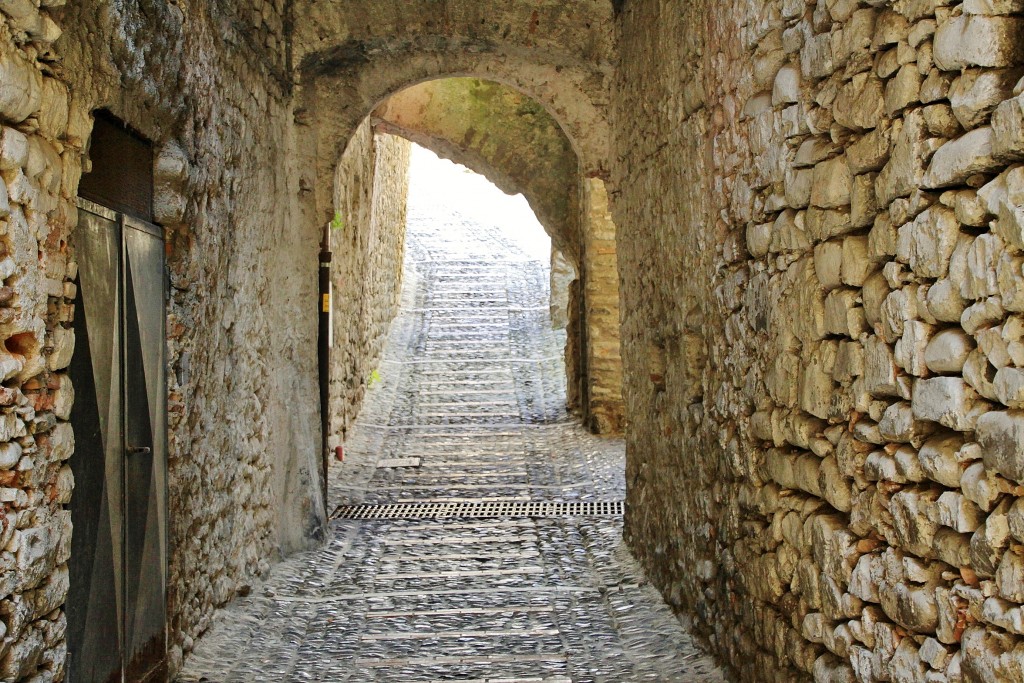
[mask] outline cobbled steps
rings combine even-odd
[[[360,418],[346,441],[346,461],[332,471],[331,499],[349,513],[394,511],[399,502],[407,509],[463,510],[459,515],[420,519],[395,517],[332,520],[330,541],[320,550],[299,554],[277,565],[264,585],[224,609],[188,659],[180,682],[288,681],[355,682],[472,681],[494,683],[562,683],[650,681],[723,681],[721,674],[695,646],[655,590],[649,586],[622,543],[620,509],[585,516],[565,512],[621,503],[624,493],[622,441],[591,437],[565,412],[565,372],[560,357],[565,334],[550,329],[546,263],[529,259],[514,239],[488,226],[411,210],[402,315],[393,324],[378,383],[369,390]],[[472,509],[491,509],[474,519]]]

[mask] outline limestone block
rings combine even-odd
[[[924,361],[929,370],[935,373],[961,373],[967,358],[975,346],[974,340],[961,329],[957,328],[951,328],[936,333],[929,341],[924,353]]]
[[[4,127],[0,131],[0,172],[24,167],[28,159],[28,138],[22,133],[12,128]]]
[[[864,236],[852,236],[844,239],[842,243],[842,260],[841,277],[843,284],[856,287],[862,287],[873,270],[873,264],[869,254],[868,238]]]
[[[965,362],[963,372],[964,379],[982,396],[989,400],[998,401],[998,397],[990,377],[994,378],[995,372],[980,349],[971,352]]]
[[[68,460],[74,451],[74,433],[70,423],[66,422],[59,422],[49,434],[50,454],[50,460],[54,462],[62,462]]]
[[[54,329],[52,336],[53,350],[50,354],[47,360],[47,367],[51,370],[62,370],[68,367],[72,357],[75,345],[75,334],[73,329],[58,327]]]
[[[908,196],[916,189],[922,186],[925,172],[924,165],[931,155],[932,146],[927,137],[924,116],[918,109],[908,112],[902,121],[893,123],[894,141],[889,159],[876,178],[876,195],[880,206],[887,206],[895,198]]]
[[[981,578],[992,578],[996,572],[1003,554],[1010,542],[1010,532],[1008,512],[1010,508],[1010,502],[1004,500],[992,510],[984,522],[972,535],[970,546],[970,562],[972,567]],[[983,500],[990,510],[992,500]]]
[[[877,214],[868,236],[868,256],[874,261],[883,263],[896,255],[897,231],[887,212]]]
[[[847,149],[846,156],[851,172],[858,175],[866,172],[877,171],[883,168],[889,157],[891,140],[889,128],[877,128],[864,134]],[[881,90],[878,95],[878,106],[882,107]]]
[[[839,241],[830,241],[818,244],[814,248],[814,265],[816,275],[823,288],[827,291],[834,289],[841,285],[841,275],[843,247]]]
[[[1020,95],[1002,102],[996,106],[991,115],[991,126],[993,130],[993,154],[1000,159],[1019,159],[1024,157],[1024,95]]]
[[[961,296],[968,300],[975,300],[997,295],[999,291],[997,277],[997,264],[1004,251],[1004,244],[999,235],[991,233],[985,233],[974,239],[967,254],[967,275],[961,283]]]
[[[786,488],[802,490],[819,497],[823,496],[818,481],[818,471],[821,463],[820,459],[812,455],[792,455],[777,449],[772,449],[767,453],[764,463],[765,478],[775,482]]]
[[[890,9],[885,9],[879,16],[875,25],[875,32],[871,45],[872,49],[876,51],[897,43],[907,36],[910,26],[906,17]]]
[[[1024,166],[1016,166],[1006,170],[979,190],[978,195],[990,214],[996,216],[996,220],[992,223],[993,232],[999,235],[1004,241],[1018,249],[1024,249]]]
[[[883,438],[891,442],[921,444],[933,430],[932,426],[917,419],[912,410],[911,404],[905,401],[899,401],[887,407],[878,426]]]
[[[995,326],[979,330],[975,335],[978,343],[978,348],[984,353],[987,360],[995,369],[1000,369],[1010,364],[1011,360],[1007,344],[1003,337],[1001,326]]]
[[[896,364],[890,347],[881,339],[873,335],[868,337],[865,342],[864,367],[865,389],[874,396],[900,396],[901,390],[899,379],[899,370]]]
[[[880,123],[886,106],[885,97],[885,88],[881,80],[869,71],[856,75],[847,83],[840,88],[834,103],[832,112],[836,123],[848,129],[856,131],[876,128]]]
[[[813,168],[797,168],[787,167],[785,174],[785,197],[787,205],[791,208],[799,209],[807,207],[810,201],[810,196],[813,177]]]
[[[832,378],[843,384],[848,384],[864,374],[864,356],[863,345],[858,341],[852,341],[839,344]]]
[[[1024,60],[1024,43],[1019,39],[1024,28],[1024,20],[1017,17],[974,15],[966,14],[951,18],[939,24],[934,37],[933,52],[936,66],[947,71],[954,71],[974,66],[1005,67],[1017,64]]]
[[[825,315],[824,322],[826,331],[831,334],[850,337],[855,339],[868,330],[862,307],[858,305],[859,294],[857,290],[844,288],[831,291],[825,298]]]
[[[934,633],[938,624],[938,607],[935,596],[934,585],[918,586],[905,583],[899,583],[880,593],[882,609],[892,620],[903,627],[919,633]]]
[[[884,100],[886,114],[891,117],[909,105],[918,101],[921,84],[921,76],[914,64],[906,64],[899,69],[896,75],[887,82],[885,88]]]
[[[1024,608],[1002,599],[994,597],[988,597],[984,602],[982,615],[985,621],[1012,633],[1024,634]]]
[[[921,88],[920,97],[921,102],[928,104],[946,99],[954,77],[952,73],[941,71],[932,67],[922,84]]]
[[[1008,311],[1020,312],[1024,311],[1024,257],[1005,252],[1001,256],[996,268],[996,276],[998,287],[998,291],[1003,307]]]
[[[982,328],[993,326],[1002,320],[1006,314],[998,297],[990,297],[977,302],[965,308],[960,320],[962,327],[970,334],[975,334]]]
[[[772,226],[769,244],[769,251],[774,253],[792,251],[801,251],[810,246],[810,242],[805,224],[806,212],[787,209],[780,214]]]
[[[999,594],[1003,598],[1019,604],[1024,602],[1024,556],[1010,550],[1003,554],[995,576]]]
[[[42,99],[42,76],[38,69],[16,50],[2,50],[0,54],[0,118],[13,123],[19,123],[39,109]]]
[[[765,256],[769,251],[772,234],[772,223],[768,223],[756,224],[752,223],[747,226],[746,237],[747,248],[753,258],[759,258]]]
[[[830,13],[834,22],[842,24],[842,35],[837,46],[838,60],[841,64],[847,64],[853,59],[869,51],[875,32],[875,26],[878,10],[871,8],[858,8],[858,3],[851,0],[840,0],[831,2]]]
[[[865,227],[873,224],[878,210],[874,192],[874,185],[877,175],[871,173],[854,176],[850,191],[850,219],[852,227],[856,228]]]
[[[982,625],[969,627],[964,631],[961,650],[964,681],[980,681],[1006,682],[1024,680],[1024,643],[1018,643],[1018,639],[1012,639]]]
[[[932,136],[951,139],[959,137],[964,131],[950,106],[944,103],[927,104],[922,110],[928,132]]]
[[[926,679],[927,667],[920,656],[918,646],[915,640],[911,638],[904,638],[899,643],[888,664],[888,669],[893,672],[893,679],[903,681],[919,681],[923,683]]]
[[[850,232],[854,229],[851,221],[849,208],[825,209],[812,206],[807,209],[805,218],[807,234],[814,240],[823,240]]]
[[[6,443],[0,444],[0,470],[9,470],[14,468],[21,459],[23,450],[19,443],[13,441]]]
[[[1008,503],[1008,510],[1006,513],[1006,521],[1011,535],[1019,542],[1024,542],[1024,498],[1015,498],[1012,503]]]
[[[953,205],[955,214],[960,223],[975,227],[984,227],[988,225],[986,208],[975,190],[959,190],[953,192]]]
[[[895,452],[893,456],[898,474],[907,482],[919,483],[926,480],[926,474],[922,466],[917,451],[913,448],[902,444]]]
[[[63,420],[68,420],[74,401],[74,389],[69,375],[61,375],[57,377],[58,387],[54,392],[54,406],[53,411],[57,418]]]
[[[1003,15],[1024,12],[1024,0],[965,0],[963,4],[963,13],[968,14],[993,15]]]
[[[811,167],[835,155],[838,150],[837,146],[830,140],[820,136],[809,138],[800,144],[792,163],[794,168],[802,168]]]
[[[1013,87],[1021,75],[1020,69],[1007,69],[987,70],[971,69],[964,72],[952,82],[949,94],[950,104],[954,114],[962,126],[967,130],[986,124],[992,111],[1002,102],[1012,96]]]
[[[930,379],[918,379],[914,381],[912,404],[914,419],[936,422],[957,431],[967,431],[974,428],[981,413],[987,408],[987,404],[980,400],[974,390],[960,377],[937,377]]]
[[[985,466],[1012,480],[1020,482],[1024,481],[1024,412],[1012,411],[992,411],[984,414],[977,420],[976,437],[981,447]]]
[[[798,67],[793,65],[786,65],[781,68],[775,76],[772,91],[772,103],[777,106],[799,102],[801,93],[800,72]]]
[[[918,318],[916,307],[916,294],[909,286],[891,292],[886,298],[881,307],[881,321],[879,334],[886,342],[894,343],[903,335],[905,323]]]
[[[992,144],[993,132],[991,127],[986,126],[974,129],[956,139],[945,143],[937,150],[932,158],[922,184],[926,188],[940,188],[964,183],[970,176],[979,173],[989,172],[1001,167],[1002,163],[994,157]]]
[[[879,271],[869,276],[865,282],[862,291],[862,296],[866,319],[870,325],[877,326],[881,321],[881,309],[891,290],[883,274]]]
[[[815,354],[801,366],[799,374],[799,404],[802,409],[815,416],[824,419],[831,415],[835,389],[835,384],[830,372],[831,368],[827,367],[819,355]]]
[[[1010,408],[1024,408],[1024,369],[1008,367],[1002,367],[997,370],[993,384],[999,401]]]
[[[922,468],[927,477],[950,488],[960,488],[961,470],[957,454],[963,443],[962,437],[954,434],[945,434],[928,439],[922,446],[918,453]]]
[[[951,528],[959,533],[972,533],[978,529],[985,520],[985,515],[979,506],[965,497],[960,493],[952,491],[947,491],[941,494],[934,508],[928,511],[938,524]]]
[[[818,80],[832,74],[835,68],[833,58],[833,34],[823,33],[807,39],[800,51],[801,72],[803,77],[809,81]]]
[[[927,368],[925,360],[925,351],[931,336],[933,329],[932,325],[916,320],[909,320],[903,324],[903,333],[901,337],[896,343],[894,351],[894,356],[898,365],[911,375],[920,376],[927,374]]]
[[[849,205],[852,177],[845,155],[841,155],[821,162],[815,166],[812,181],[810,202],[813,206],[823,208],[837,208]]]
[[[834,508],[842,512],[849,512],[852,507],[852,500],[850,484],[843,476],[838,467],[837,460],[833,455],[822,459],[818,474],[818,484],[824,498]]]

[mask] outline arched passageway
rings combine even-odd
[[[592,678],[721,681],[712,664],[694,648],[621,546],[621,515],[614,513],[624,492],[622,440],[590,436],[565,411],[565,374],[560,355],[565,336],[552,328],[548,303],[549,244],[522,198],[507,198],[485,180],[418,148],[413,150],[402,305],[392,327],[377,374],[345,444],[345,460],[332,471],[332,505],[340,502],[328,547],[289,559],[273,571],[266,585],[222,614],[187,662],[181,681],[246,679],[269,673],[289,681],[317,675],[334,680],[587,680]]]
[[[1022,86],[1024,14],[1018,1],[583,0],[377,0],[97,0],[87,3],[0,1],[0,640],[0,679],[22,681],[66,680],[69,659],[92,656],[68,641],[69,561],[73,561],[74,505],[100,493],[75,477],[70,462],[96,456],[71,425],[90,388],[73,380],[68,368],[88,355],[75,326],[90,320],[76,238],[89,219],[77,207],[83,177],[92,167],[95,112],[104,110],[153,147],[152,217],[167,245],[168,590],[164,663],[175,672],[220,605],[256,586],[280,557],[323,539],[317,352],[317,254],[323,226],[335,215],[338,165],[352,139],[373,140],[361,123],[391,95],[441,78],[470,77],[503,84],[537,102],[567,136],[595,207],[606,197],[615,225],[627,456],[626,539],[653,583],[739,681],[875,680],[1018,681],[1024,669],[1021,502],[1024,482],[1022,366]],[[576,267],[586,294],[588,246]]]

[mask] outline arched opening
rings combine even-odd
[[[334,212],[346,231],[335,235],[346,247],[334,255],[335,287],[342,293],[346,282],[362,282],[371,305],[367,308],[360,297],[335,298],[336,325],[328,442],[332,447],[341,442],[358,406],[397,300],[402,239],[394,234],[397,217],[392,196],[406,189],[393,169],[406,163],[387,133],[411,140],[482,174],[506,192],[523,194],[551,238],[553,246],[548,279],[554,281],[562,299],[552,307],[563,312],[568,338],[564,353],[568,375],[568,403],[595,432],[614,433],[622,429],[621,366],[618,356],[618,280],[615,268],[615,233],[602,180],[587,176],[571,139],[545,108],[513,87],[473,78],[441,78],[404,88],[378,104],[351,137],[334,174]]]

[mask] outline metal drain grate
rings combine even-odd
[[[622,516],[624,508],[623,501],[560,502],[532,501],[499,501],[425,502],[385,504],[341,505],[331,514],[331,519],[413,519],[436,518],[489,518],[599,516]]]

